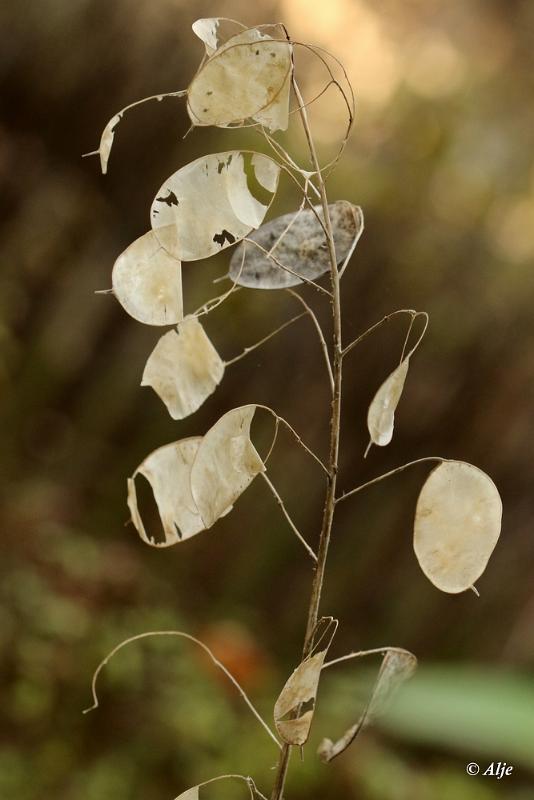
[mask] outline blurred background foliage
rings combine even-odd
[[[197,155],[243,144],[264,147],[255,134],[202,129],[182,140],[188,125],[181,100],[146,105],[126,117],[119,128],[107,178],[100,175],[97,160],[79,157],[96,146],[105,121],[133,99],[186,86],[202,54],[189,26],[197,16],[226,15],[250,24],[283,19],[295,39],[324,45],[344,60],[359,99],[355,132],[340,167],[329,180],[330,198],[344,197],[364,207],[367,228],[343,283],[347,340],[396,307],[426,309],[432,318],[428,334],[412,365],[391,446],[362,460],[367,403],[397,360],[406,326],[399,317],[355,350],[346,371],[341,486],[347,488],[405,461],[433,453],[474,462],[495,478],[506,508],[502,538],[478,587],[482,597],[441,595],[420,573],[411,550],[411,529],[416,497],[428,469],[420,465],[340,506],[322,609],[342,620],[333,653],[391,643],[417,652],[422,666],[382,723],[329,767],[318,763],[312,751],[319,737],[340,733],[363,706],[370,665],[349,664],[325,676],[312,744],[302,765],[295,755],[287,798],[360,798],[364,800],[527,800],[534,793],[534,620],[532,502],[534,175],[534,5],[526,0],[365,0],[218,2],[199,0],[8,0],[1,5],[0,81],[3,110],[0,125],[2,408],[2,540],[0,797],[10,800],[164,799],[225,770],[251,774],[268,794],[276,752],[237,696],[196,650],[181,641],[153,640],[124,649],[101,678],[101,707],[86,717],[93,667],[121,638],[155,628],[181,628],[205,639],[241,681],[266,716],[300,649],[311,567],[261,482],[255,482],[234,511],[211,531],[171,550],[145,548],[126,521],[125,479],[152,448],[182,436],[203,433],[223,411],[251,400],[272,405],[319,451],[325,453],[328,398],[314,334],[304,320],[229,370],[220,388],[191,419],[173,424],[153,391],[138,387],[145,360],[161,332],[129,319],[112,297],[93,294],[110,286],[111,264],[124,247],[148,228],[148,205],[164,178]],[[295,311],[289,296],[242,291],[206,320],[206,329],[223,356],[231,357]],[[273,478],[305,534],[315,542],[322,504],[322,480],[283,435],[272,460]],[[227,252],[219,259],[184,266],[184,293],[189,311],[217,292],[211,281],[226,270]],[[333,152],[343,124],[340,100],[331,89],[311,112],[318,145],[325,159]],[[504,780],[466,776],[465,763],[513,763],[515,773]],[[303,87],[310,98],[325,78],[303,59]],[[272,215],[296,206],[298,199],[286,181]],[[247,796],[242,786],[212,787],[206,799]],[[305,164],[303,140],[295,129],[285,140]]]

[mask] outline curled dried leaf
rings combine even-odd
[[[264,471],[265,467],[250,438],[250,427],[257,405],[246,405],[232,410],[223,415],[205,435],[199,448],[191,472],[191,490],[194,501],[206,528],[210,528],[220,517],[230,510],[234,502],[243,492],[257,474]]]
[[[194,125],[212,125],[222,127],[252,119],[265,125],[272,131],[286,129],[288,124],[289,104],[289,86],[292,67],[292,48],[280,29],[277,34],[282,40],[276,39],[255,27],[232,37],[215,51],[201,67],[188,89],[187,105],[190,118]],[[212,26],[204,26],[203,35],[209,38],[210,49],[217,43],[216,32]]]
[[[318,756],[325,762],[329,762],[345,751],[365,726],[383,713],[392,697],[401,684],[411,677],[417,666],[417,659],[413,654],[406,650],[399,648],[388,648],[384,653],[382,663],[370,697],[365,709],[356,724],[352,726],[335,742],[327,738],[323,739],[318,748]],[[352,657],[358,657],[376,653],[376,650],[352,654],[335,661],[342,661]]]
[[[151,209],[151,223],[157,238],[163,247],[174,257],[184,261],[192,261],[206,258],[241,240],[262,223],[277,188],[280,167],[270,158],[261,154],[236,151],[228,151],[202,157],[181,168],[165,181],[154,199]],[[266,194],[272,195],[266,203],[263,198]],[[258,188],[250,178],[255,178]]]
[[[450,593],[458,593],[470,588],[483,573],[500,535],[502,512],[502,503],[498,490],[489,476],[475,466],[460,461],[444,461],[431,472],[422,489],[417,502],[414,529],[414,549],[421,568],[430,581],[440,590]]]
[[[163,325],[176,324],[183,319],[182,281],[181,263],[164,250],[153,231],[149,231],[131,244],[116,260],[112,272],[112,285],[115,296],[127,312],[135,319],[148,325]]]
[[[107,174],[107,167],[115,135],[115,130],[122,118],[124,111],[122,111],[112,117],[104,128],[102,133],[98,152],[100,159],[102,174]]]
[[[249,246],[244,253],[242,244],[237,247],[230,262],[229,277],[242,286],[263,289],[281,289],[297,285],[304,282],[297,277],[301,274],[304,280],[315,280],[330,270],[330,262],[324,230],[313,211],[308,209],[283,215],[263,225],[249,237],[268,252]],[[363,215],[361,209],[342,199],[329,205],[338,265],[342,263],[363,230]],[[323,213],[320,206],[314,206],[318,215],[323,221]],[[276,261],[280,262],[292,272],[285,270]],[[272,253],[276,260],[267,253]]]
[[[201,442],[201,437],[190,437],[161,447],[150,454],[137,469],[132,477],[128,479],[128,494],[127,503],[130,510],[132,521],[143,541],[154,547],[167,547],[189,538],[202,531],[205,527],[196,507],[191,491],[190,482],[191,468]],[[158,509],[165,538],[163,542],[156,542],[154,537],[147,535],[138,507],[135,480],[138,475],[144,476],[151,486]]]
[[[324,628],[317,642],[316,647],[320,645],[321,641],[326,641],[326,646],[320,651],[310,655],[300,663],[287,680],[274,706],[274,718],[276,729],[284,742],[291,745],[301,746],[305,744],[308,738],[313,719],[320,676],[326,655],[337,627],[337,621],[330,618],[322,618],[318,624]]]
[[[371,442],[379,446],[384,446],[390,443],[393,435],[395,412],[401,397],[409,366],[409,357],[406,357],[401,363],[388,377],[380,387],[374,397],[369,407],[367,421]]]
[[[283,741],[292,745],[303,745],[307,741],[314,713],[314,708],[302,711],[301,706],[311,701],[315,702],[321,670],[325,659],[326,651],[321,651],[303,661],[293,672],[284,686],[274,706],[274,719],[276,728]]]
[[[186,317],[179,325],[177,331],[173,330],[163,335],[147,360],[141,383],[142,386],[151,386],[164,403],[173,419],[182,419],[195,412],[213,392],[222,379],[224,372],[224,364],[205,332],[202,326],[195,317]]]
[[[116,128],[123,118],[126,112],[140,105],[153,100],[160,101],[168,97],[182,97],[188,93],[180,89],[179,91],[166,93],[150,96],[134,102],[125,107],[112,117],[106,125],[103,130],[98,150],[85,154],[86,156],[95,155],[100,155],[101,169],[102,173],[106,174],[110,155],[114,140]]]

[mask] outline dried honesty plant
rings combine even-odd
[[[147,361],[140,385],[153,387],[173,419],[180,420],[194,413],[216,389],[228,367],[303,317],[308,317],[317,336],[331,394],[328,458],[323,462],[287,421],[266,405],[250,404],[230,409],[205,433],[161,445],[146,457],[127,481],[127,501],[133,524],[143,542],[154,547],[170,547],[213,527],[221,517],[231,513],[238,499],[256,477],[261,476],[289,526],[313,561],[310,600],[302,653],[273,706],[274,730],[264,721],[234,677],[202,642],[182,631],[152,631],[122,642],[102,661],[93,678],[94,707],[98,706],[96,682],[103,665],[125,645],[150,636],[178,636],[201,647],[231,682],[279,751],[271,799],[282,799],[292,748],[303,748],[309,738],[324,668],[376,653],[383,658],[371,695],[355,723],[335,742],[324,736],[317,755],[330,763],[353,743],[361,730],[380,715],[392,694],[415,670],[416,657],[399,646],[354,652],[326,662],[338,622],[319,613],[331,535],[338,505],[372,485],[420,463],[437,463],[422,487],[415,513],[413,546],[422,571],[439,590],[452,593],[474,590],[500,535],[502,505],[496,486],[480,469],[460,461],[431,456],[408,462],[341,494],[337,489],[343,366],[354,348],[390,318],[402,314],[410,322],[398,363],[375,393],[368,410],[369,447],[389,445],[409,366],[428,326],[428,314],[405,308],[393,311],[348,344],[343,343],[341,281],[364,228],[363,210],[346,200],[328,201],[325,180],[340,159],[353,123],[355,95],[341,63],[322,49],[294,41],[280,24],[248,28],[232,19],[212,18],[195,21],[193,31],[205,45],[205,53],[188,89],[145,99],[184,98],[192,126],[248,127],[270,151],[233,150],[203,156],[177,169],[156,192],[150,213],[151,230],[136,240],[116,260],[112,274],[112,292],[131,317],[150,326],[174,326],[160,337]],[[216,350],[199,321],[240,290],[285,290],[299,303],[301,312],[226,362]],[[305,541],[268,474],[267,463],[282,424],[326,477],[324,509],[315,546]],[[325,90],[333,85],[347,112],[347,125],[334,161],[321,166],[310,127],[308,111],[295,74],[294,55],[301,48],[318,60],[325,74]],[[181,263],[201,260],[234,246],[225,277],[231,287],[184,316]],[[273,134],[287,129],[291,119],[303,127],[312,167],[301,167]],[[139,508],[137,492],[140,478],[147,480],[157,505],[164,539],[157,542]],[[282,178],[300,189],[301,203],[294,212],[265,221]],[[256,412],[272,416],[276,429],[269,451],[261,456],[251,439],[251,424]],[[245,783],[252,797],[265,798],[250,776],[222,775],[183,791],[176,800],[200,800],[211,782],[234,779]],[[105,174],[119,122],[142,99],[117,113],[104,128],[98,152]],[[331,308],[331,332],[326,334],[312,306],[295,287],[313,286],[317,300]],[[410,347],[413,325],[423,323],[415,341]]]

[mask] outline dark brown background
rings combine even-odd
[[[430,312],[430,330],[411,367],[392,445],[363,459],[366,405],[398,357],[406,321],[394,320],[354,352],[345,376],[341,486],[346,488],[423,454],[472,461],[494,477],[505,506],[502,538],[478,587],[482,597],[441,595],[421,574],[410,546],[414,505],[428,467],[418,466],[345,503],[336,524],[322,609],[342,620],[333,652],[390,644],[408,647],[419,655],[421,668],[384,722],[328,768],[315,761],[314,745],[324,732],[335,737],[363,706],[365,670],[350,666],[325,680],[313,741],[302,767],[295,756],[287,798],[364,798],[368,800],[478,800],[531,798],[534,763],[532,466],[534,186],[534,6],[517,0],[369,2],[350,0],[216,3],[169,0],[48,0],[12,3],[1,4],[0,94],[3,107],[0,136],[2,403],[2,601],[0,619],[3,730],[0,748],[0,796],[15,800],[171,799],[189,786],[226,771],[251,774],[268,794],[276,753],[257,724],[199,655],[178,642],[155,641],[123,651],[101,681],[101,709],[84,718],[92,669],[120,638],[155,628],[180,628],[203,637],[235,671],[266,716],[299,650],[310,583],[310,565],[260,481],[254,484],[216,529],[168,551],[149,550],[126,526],[125,479],[149,451],[180,436],[203,433],[226,409],[248,402],[269,403],[296,425],[306,441],[325,454],[328,399],[316,340],[304,320],[228,371],[221,387],[191,419],[173,424],[154,393],[138,386],[145,359],[161,333],[131,320],[111,297],[92,293],[110,285],[111,264],[124,247],[148,228],[148,207],[165,177],[199,154],[260,142],[249,133],[203,130],[182,139],[188,124],[181,100],[149,104],[128,115],[119,128],[107,178],[100,175],[97,160],[79,157],[96,146],[104,122],[133,99],[186,87],[203,50],[189,28],[195,18],[218,13],[252,24],[282,19],[295,39],[323,44],[343,59],[356,89],[358,109],[355,131],[343,161],[329,183],[330,198],[344,197],[363,206],[367,228],[343,282],[346,341],[394,308],[412,307]],[[206,329],[223,356],[231,357],[295,311],[289,297],[243,291],[206,320]],[[272,476],[309,541],[316,541],[323,485],[314,468],[284,436],[272,460]],[[184,265],[184,291],[188,311],[218,291],[210,281],[226,269],[228,251],[217,260]],[[330,91],[312,113],[319,149],[327,159],[341,130],[340,105]],[[465,775],[465,764],[476,759],[483,767],[495,759],[514,764],[513,776],[502,781]],[[285,184],[273,215],[298,202]],[[288,141],[305,164],[301,136]],[[208,797],[244,796],[221,786]],[[311,95],[315,76],[305,72],[304,88]]]

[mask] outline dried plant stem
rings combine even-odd
[[[282,423],[293,436],[295,440],[319,465],[326,474],[327,476],[329,474],[327,468],[320,458],[306,445],[297,432],[286,419],[277,414],[271,407],[260,404],[256,404],[256,408],[262,409],[270,413],[274,418],[277,424]]]
[[[414,318],[419,312],[412,309],[400,309],[386,315],[361,334],[343,349],[342,356],[344,357],[358,344],[379,327],[397,315],[403,314],[407,314]]]
[[[339,451],[342,378],[342,335],[340,285],[333,233],[329,211],[326,189],[310,128],[306,107],[297,82],[293,76],[292,81],[294,91],[300,107],[299,112],[307,141],[320,192],[330,264],[331,294],[331,301],[333,328],[333,361],[332,368],[334,384],[331,406],[330,429],[330,441],[328,465],[328,477],[316,567],[313,579],[303,650],[303,657],[307,657],[313,646],[313,638],[318,622],[321,597],[334,515]],[[271,800],[282,800],[291,750],[290,745],[284,745],[280,754]]]
[[[99,705],[96,687],[100,672],[118,652],[131,643],[155,636],[169,636],[182,638],[199,646],[209,657],[215,666],[219,668],[234,686],[254,716],[277,746],[281,746],[276,736],[254,706],[246,693],[234,676],[214,654],[207,645],[193,636],[182,631],[170,630],[150,631],[130,637],[124,640],[111,650],[108,654],[100,663],[93,674],[92,685],[93,705],[83,711],[84,714],[96,709]]]
[[[315,553],[304,538],[296,526],[289,514],[281,497],[275,487],[266,474],[262,471],[261,476],[267,484],[281,509],[292,530],[303,545],[308,553],[315,562],[317,562],[317,557]]]
[[[118,117],[117,124],[121,121],[125,113],[133,108],[150,101],[156,100],[160,102],[165,98],[172,97],[182,97],[187,95],[187,90],[179,90],[174,92],[162,93],[146,97],[132,103],[126,106],[115,115]],[[100,149],[99,149],[82,154],[81,158],[84,158],[100,154]]]
[[[354,651],[345,655],[324,663],[321,669],[325,669],[346,661],[372,655],[385,655],[389,652],[404,653],[408,652],[404,648],[400,648],[395,646],[385,646],[383,647],[373,648],[368,650]]]
[[[288,287],[286,291],[292,295],[305,309],[307,314],[310,316],[318,335],[324,357],[329,379],[332,395],[334,391],[334,382],[333,373],[327,346],[321,326],[314,312],[308,304],[299,293]]]
[[[243,253],[238,274],[233,282],[231,287],[227,291],[220,295],[207,301],[195,311],[194,311],[192,316],[197,318],[204,315],[208,314],[220,305],[233,293],[240,291],[243,288],[237,284],[239,280],[244,267],[246,252],[246,245],[243,245]]]
[[[358,231],[357,229],[353,240],[350,248],[345,258],[343,263],[339,269],[339,279],[341,279],[348,265],[356,247],[363,233],[364,228],[363,224]],[[350,208],[354,219],[356,215],[353,207]],[[358,227],[356,219],[355,219],[356,227]]]

